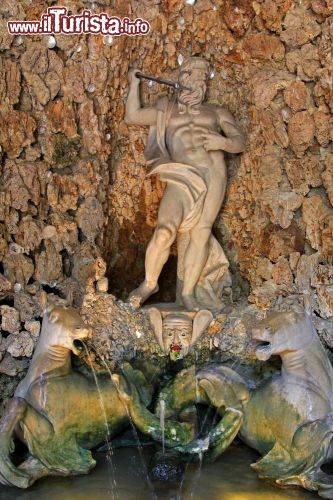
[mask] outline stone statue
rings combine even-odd
[[[71,353],[80,354],[74,341],[88,339],[93,332],[86,326],[77,312],[73,308],[53,307],[44,314],[41,334],[27,374],[17,388],[14,396],[8,403],[0,423],[0,483],[23,488],[27,488],[40,478],[48,475],[63,476],[88,473],[96,464],[90,450],[130,425],[127,410],[119,396],[117,389],[109,373],[98,376],[98,387],[93,376],[89,377],[73,370],[71,366]],[[124,365],[122,374],[116,378],[117,383],[126,376],[134,385],[138,384],[141,404],[150,403],[150,394],[145,378],[141,372]],[[11,462],[10,455],[14,447],[12,439],[14,434],[28,446],[30,457],[17,467]]]
[[[169,356],[171,360],[175,361],[184,357],[189,353],[190,349],[200,337],[213,318],[212,312],[205,310],[194,313],[188,313],[173,311],[162,312],[156,307],[149,308],[149,316],[150,322],[162,351]]]
[[[126,124],[149,125],[150,129],[145,156],[151,166],[148,176],[157,174],[160,179],[166,182],[166,188],[159,207],[157,227],[147,249],[145,264],[145,281],[129,295],[132,303],[138,307],[158,290],[158,279],[162,269],[168,258],[171,246],[177,236],[178,252],[178,264],[177,303],[190,311],[204,309],[219,310],[222,305],[220,297],[228,267],[228,261],[221,247],[211,233],[213,224],[222,205],[226,190],[227,172],[223,152],[238,153],[244,151],[245,145],[244,136],[230,113],[219,106],[204,102],[210,70],[209,63],[204,59],[197,57],[190,57],[182,64],[179,74],[179,91],[175,100],[169,101],[167,97],[161,98],[154,107],[142,108],[139,95],[139,80],[135,69],[131,70],[129,76],[130,87],[126,107]]]
[[[284,487],[297,486],[318,492],[319,496],[326,498],[333,498],[333,476],[327,474],[321,470],[321,466],[333,459],[332,447],[333,431],[333,370],[327,355],[307,314],[290,312],[271,314],[258,328],[253,330],[252,337],[257,342],[256,355],[259,360],[266,361],[273,355],[280,355],[282,362],[281,375],[275,377],[254,392],[245,408],[244,421],[240,433],[242,440],[265,456],[252,465],[260,477]]]
[[[322,470],[321,465],[333,460],[333,370],[327,355],[308,316],[300,313],[284,313],[273,313],[253,330],[252,336],[256,346],[256,355],[259,360],[266,361],[273,355],[280,355],[282,362],[281,373],[268,380],[256,389],[250,389],[246,381],[230,368],[217,364],[201,368],[197,371],[193,368],[183,370],[160,393],[159,398],[165,402],[165,413],[167,420],[164,426],[165,441],[167,446],[182,453],[199,455],[204,453],[210,458],[216,459],[229,445],[237,434],[247,444],[264,456],[252,465],[260,477],[283,487],[299,486],[318,493],[323,498],[333,498],[333,477]],[[133,384],[130,389],[120,386],[121,397],[126,401],[133,420],[139,429],[161,442],[163,435],[158,412],[159,400],[154,414],[141,404],[138,396],[134,394],[136,390]],[[193,425],[182,419],[198,403],[216,407],[222,419],[205,437],[197,439]]]

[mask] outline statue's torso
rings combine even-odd
[[[179,113],[178,106],[175,106],[166,126],[166,145],[171,158],[175,162],[186,163],[196,167],[221,170],[224,163],[223,151],[211,151],[207,152],[204,148],[202,134],[212,132],[220,133],[217,113],[211,108],[207,106],[200,106],[200,113],[196,114],[191,114],[187,112],[183,114]]]

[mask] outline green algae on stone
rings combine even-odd
[[[78,137],[70,139],[63,134],[59,133],[54,136],[54,152],[52,158],[52,162],[56,168],[64,168],[72,165],[75,160],[76,160],[80,146],[80,138]]]

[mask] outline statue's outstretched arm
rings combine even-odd
[[[129,72],[129,89],[125,112],[125,122],[130,125],[154,125],[156,122],[157,112],[155,108],[142,108],[141,105],[139,91],[140,80],[135,75],[138,70],[136,69],[131,69]]]
[[[224,145],[223,150],[230,153],[242,153],[245,149],[245,137],[241,130],[237,124],[231,113],[224,109],[219,111],[219,120],[220,126],[222,130],[226,137],[222,139],[224,139]]]

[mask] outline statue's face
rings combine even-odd
[[[187,355],[189,351],[190,346],[192,337],[192,331],[188,329],[180,327],[172,328],[168,327],[168,328],[163,329],[163,340],[164,352],[169,353],[171,359],[174,360],[181,359]]]
[[[182,90],[179,92],[178,99],[181,104],[188,105],[196,105],[201,104],[204,100],[207,88],[207,68],[203,65],[188,65],[180,70],[179,77],[179,81],[180,85],[188,88],[192,90]]]

